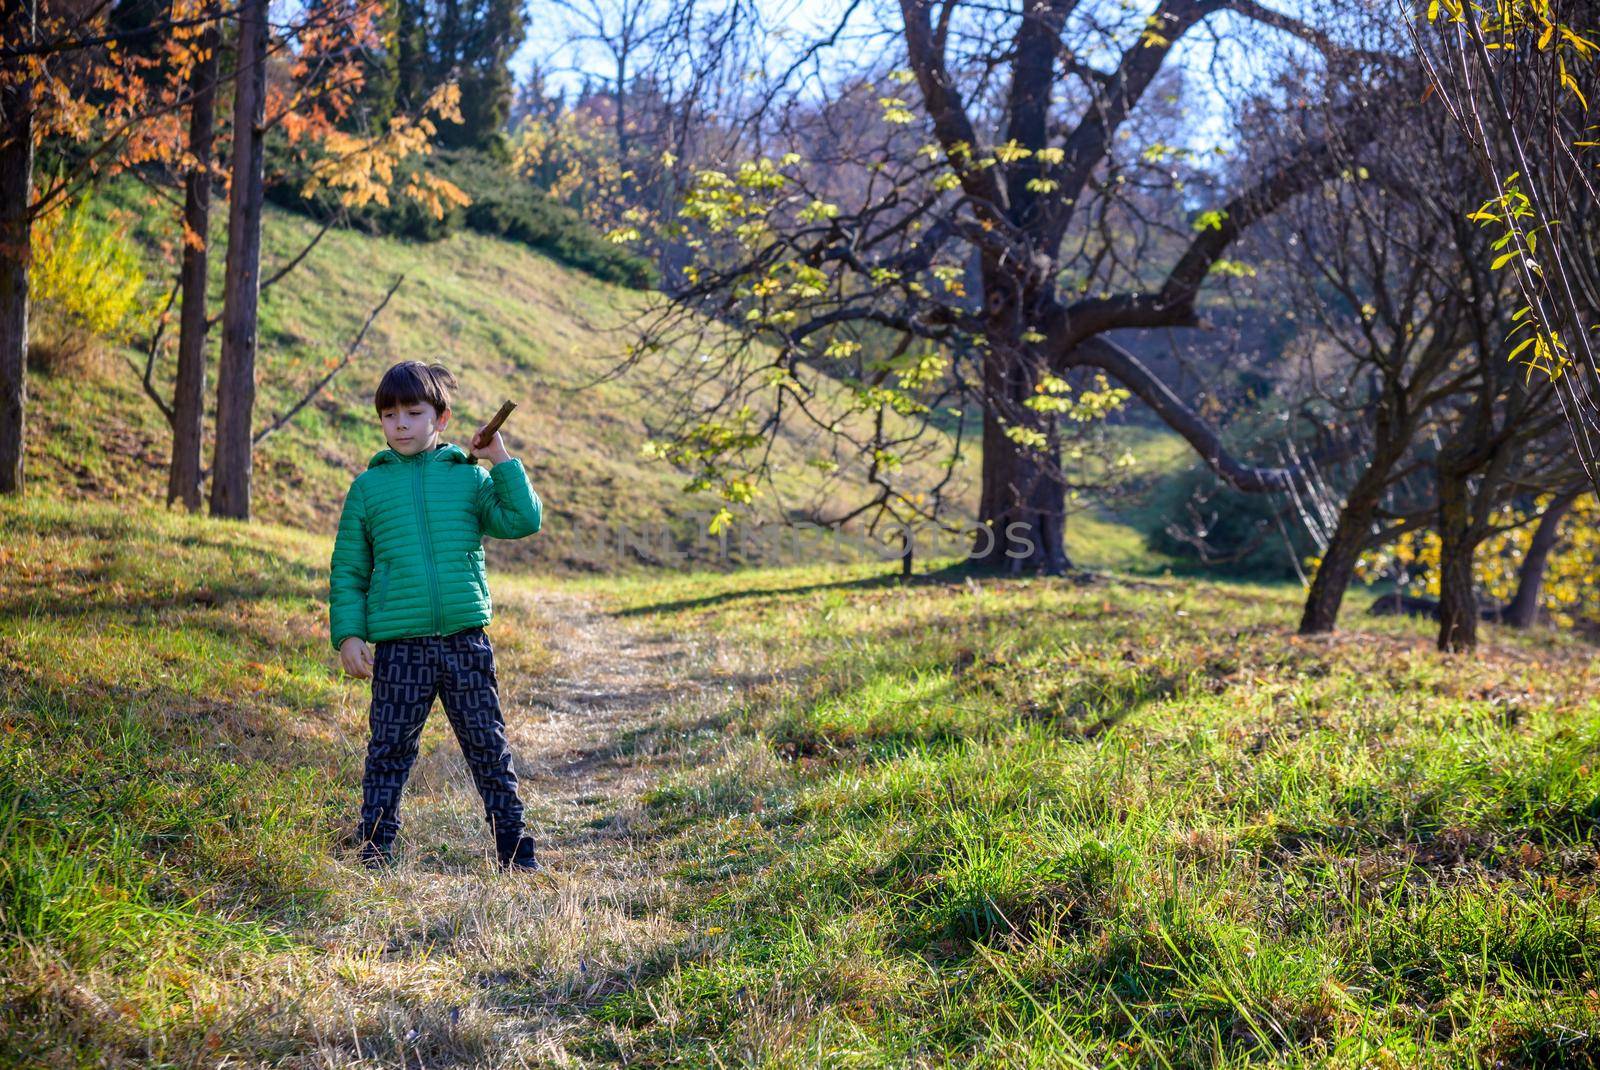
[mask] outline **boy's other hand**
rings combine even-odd
[[[370,679],[372,675],[373,659],[371,648],[360,638],[352,636],[344,640],[340,648],[340,654],[343,667],[347,674],[362,679]]]
[[[487,458],[493,465],[512,459],[506,448],[500,432],[496,431],[486,445],[481,446],[477,444],[483,440],[482,435],[488,425],[483,425],[473,437],[473,444],[468,456],[475,460],[479,457]]]

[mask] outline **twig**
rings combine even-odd
[[[259,290],[263,292],[279,281],[304,260],[328,231],[334,222],[345,220],[342,210],[325,221],[317,233],[298,253],[260,284]],[[205,329],[207,333],[219,322],[223,313],[220,309],[206,320]]]
[[[348,346],[341,360],[319,380],[291,407],[271,424],[256,433],[252,440],[252,446],[259,445],[264,438],[283,427],[302,409],[321,392],[334,377],[349,364],[360,347],[371,325],[387,304],[403,281],[404,275],[396,278],[382,299],[370,312],[360,331]]]
[[[282,267],[261,283],[260,288],[263,292],[276,283],[295,267],[313,250],[335,221],[343,222],[345,214],[342,209],[329,216],[318,232],[302,250]]]
[[[175,422],[175,414],[173,408],[164,401],[152,383],[153,367],[167,321],[168,314],[178,295],[179,286],[175,283],[159,317],[156,328],[147,344],[145,365],[141,374],[137,363],[130,357],[125,357],[136,373],[140,373],[143,390],[163,414],[170,426]]]

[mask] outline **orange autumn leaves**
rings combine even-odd
[[[330,153],[312,164],[312,176],[302,191],[307,198],[323,187],[339,191],[340,202],[349,207],[375,202],[387,207],[398,164],[414,154],[429,154],[437,128],[430,115],[446,121],[461,122],[459,85],[448,82],[434,89],[417,117],[397,116],[390,119],[387,130],[375,138],[352,136],[336,129],[328,131],[323,142]],[[442,218],[449,205],[465,206],[471,200],[459,187],[440,177],[420,172],[408,177],[401,191],[422,205],[437,218]]]
[[[35,196],[34,218],[50,214],[88,185],[141,165],[164,165],[181,174],[207,168],[225,186],[229,176],[218,160],[226,158],[229,130],[220,131],[221,151],[214,159],[196,160],[188,144],[188,111],[194,96],[193,73],[214,48],[227,6],[203,0],[175,0],[160,14],[163,24],[154,36],[139,34],[121,43],[103,5],[42,0],[33,30],[10,21],[0,28],[0,48],[13,52],[0,67],[0,83],[29,88],[35,145],[61,139],[79,146],[76,165],[43,179]],[[279,127],[294,150],[313,160],[313,181],[339,190],[345,204],[388,203],[399,163],[412,155],[428,153],[437,121],[460,121],[458,88],[451,83],[437,88],[418,115],[392,117],[384,130],[354,133],[349,119],[366,83],[364,57],[383,51],[383,5],[373,0],[321,0],[295,9],[288,23],[274,24],[268,57],[266,127]],[[437,216],[468,199],[454,184],[420,171],[407,176],[399,190]],[[232,77],[231,56],[222,57],[219,89],[225,91]],[[197,245],[201,236],[185,233],[184,242]]]

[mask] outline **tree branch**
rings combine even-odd
[[[942,41],[936,45],[928,17],[928,0],[900,0],[909,58],[923,95],[925,107],[934,123],[935,132],[955,167],[965,190],[980,206],[987,205],[997,214],[1005,208],[1005,195],[992,169],[964,166],[960,146],[967,146],[965,161],[969,163],[978,150],[977,135],[946,65]]]
[[[156,327],[147,344],[145,364],[141,374],[141,384],[145,393],[155,404],[171,426],[175,419],[174,409],[162,398],[152,382],[154,364],[167,321],[169,312],[179,293],[179,286],[175,283],[157,321]],[[129,356],[128,360],[136,373],[140,372],[139,366]]]
[[[1240,491],[1257,492],[1289,490],[1293,485],[1297,470],[1290,468],[1264,468],[1247,465],[1229,454],[1215,431],[1132,353],[1105,337],[1092,337],[1081,342],[1063,363],[1064,367],[1096,367],[1105,371],[1130,390],[1155,412],[1166,424],[1178,432],[1221,479]]]
[[[1228,0],[1227,7],[1245,18],[1282,31],[1307,42],[1330,59],[1353,59],[1362,61],[1397,64],[1400,58],[1391,54],[1344,46],[1337,43],[1325,33],[1296,18],[1266,7],[1255,0]]]
[[[1092,336],[1111,329],[1194,326],[1200,321],[1194,303],[1207,276],[1226,251],[1251,225],[1270,215],[1289,200],[1329,177],[1350,161],[1349,147],[1372,139],[1378,126],[1364,113],[1342,130],[1342,137],[1307,146],[1262,177],[1255,185],[1233,197],[1192,241],[1157,294],[1125,294],[1079,301],[1052,316],[1050,350],[1059,360]]]
[[[309,389],[297,402],[271,423],[252,436],[252,448],[258,445],[267,437],[285,426],[330,383],[334,377],[348,365],[360,347],[371,325],[404,280],[404,275],[396,277],[382,299],[370,312],[359,332],[347,347],[341,360],[316,382]],[[209,477],[211,470],[208,466],[200,475],[202,482]]]
[[[1059,185],[1053,196],[1048,233],[1052,242],[1060,239],[1093,172],[1105,156],[1110,139],[1132,111],[1158,73],[1171,50],[1181,36],[1210,13],[1223,7],[1223,0],[1171,0],[1163,3],[1151,17],[1150,30],[1124,52],[1114,73],[1105,80],[1109,93],[1087,108],[1080,123],[1065,140]]]
[[[1044,147],[1048,136],[1047,126],[1054,83],[1054,66],[1060,38],[1067,17],[1077,0],[1025,0],[1013,47],[1012,85],[1008,104],[1005,136],[1033,148]],[[1025,226],[1040,196],[1027,188],[1029,182],[1042,177],[1044,168],[1035,155],[1030,155],[1008,170],[1007,189],[1016,222]]]
[[[310,388],[305,395],[272,423],[254,435],[251,446],[257,445],[269,435],[280,429],[293,419],[312,399],[316,397],[335,376],[348,365],[360,347],[370,327],[405,279],[402,274],[396,278],[380,301],[370,312],[359,332],[348,346],[341,360]]]
[[[36,56],[49,55],[92,48],[101,45],[131,41],[167,30],[197,26],[236,16],[239,9],[234,8],[185,19],[163,20],[123,31],[84,38],[59,39],[13,47],[0,48],[0,61]]]

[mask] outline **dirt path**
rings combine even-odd
[[[541,590],[516,618],[532,621],[537,631],[520,642],[508,629],[495,636],[502,699],[531,831],[537,837],[544,873],[534,877],[496,872],[481,805],[441,711],[434,709],[402,808],[401,863],[395,872],[372,878],[358,869],[347,919],[323,941],[347,980],[330,1006],[319,1008],[316,1053],[305,1065],[372,1065],[573,1066],[611,1063],[624,1053],[575,1055],[568,1046],[581,1033],[594,1042],[592,1012],[607,996],[694,947],[695,935],[673,919],[671,867],[642,821],[641,793],[687,759],[686,734],[731,693],[717,666],[717,651],[679,638],[657,638],[608,616],[582,595]]]
[[[512,688],[510,730],[524,796],[534,817],[529,818],[551,870],[565,872],[609,862],[611,841],[626,836],[627,817],[641,792],[679,753],[667,715],[707,699],[706,651],[680,639],[652,638],[630,629],[576,596],[551,594],[540,607],[549,627],[545,640],[556,661],[555,672],[522,689]]]

